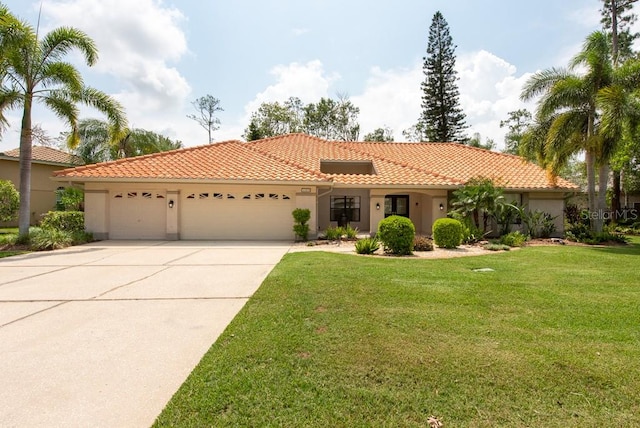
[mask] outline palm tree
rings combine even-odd
[[[178,149],[182,147],[182,142],[174,141],[162,135],[141,128],[125,129],[117,136],[111,135],[112,130],[107,122],[93,118],[81,119],[78,124],[78,144],[70,148],[83,159],[86,164],[109,161],[122,158],[142,155]]]
[[[40,39],[34,27],[21,23],[23,31],[4,53],[3,64],[6,72],[2,77],[2,87],[0,87],[0,113],[6,109],[21,108],[23,113],[22,117],[20,139],[20,192],[19,235],[27,236],[30,223],[30,189],[32,146],[32,109],[35,102],[40,102],[60,118],[69,124],[71,131],[69,138],[72,145],[78,141],[77,125],[79,111],[77,104],[84,104],[105,113],[114,131],[111,135],[118,135],[120,130],[125,128],[126,121],[123,109],[120,104],[104,93],[96,89],[85,86],[82,77],[76,67],[62,59],[73,50],[79,50],[88,66],[92,66],[98,60],[97,49],[92,39],[85,33],[75,28],[61,27],[53,30]]]
[[[616,141],[599,133],[599,124],[598,93],[612,83],[613,74],[607,37],[603,32],[594,32],[586,40],[582,50],[572,60],[568,69],[558,69],[554,68],[537,73],[526,82],[521,97],[525,101],[540,96],[535,125],[526,140],[524,150],[536,151],[543,160],[543,165],[555,174],[567,163],[571,156],[578,152],[584,152],[587,171],[587,182],[589,201],[589,209],[592,213],[601,212],[606,208],[606,190],[609,173],[609,160],[614,150]],[[592,228],[597,231],[601,231],[603,226],[603,216],[594,216]],[[599,167],[599,184],[596,197],[595,165]],[[579,76],[574,70],[583,66],[587,72]]]

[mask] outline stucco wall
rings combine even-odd
[[[37,224],[41,219],[42,215],[55,208],[56,200],[56,196],[55,192],[58,187],[67,187],[50,179],[53,172],[65,168],[61,166],[43,164],[32,162],[31,181],[31,224]],[[5,159],[0,159],[0,179],[5,180],[9,180],[13,183],[17,190],[19,190],[19,162]],[[6,223],[0,223],[3,226],[17,226],[17,218],[14,222]]]
[[[556,232],[551,236],[558,237],[562,237],[564,234],[564,209],[565,205],[564,196],[562,193],[529,193],[527,197],[523,197],[523,201],[527,201],[528,206],[531,211],[539,210],[549,214],[553,217],[555,217],[554,223],[556,227]]]

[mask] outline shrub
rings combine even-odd
[[[523,246],[525,242],[527,237],[519,231],[516,231],[509,233],[500,237],[499,242],[500,244],[505,245],[511,247],[519,247]]]
[[[74,231],[76,232],[72,232],[72,245],[79,245],[87,243],[92,242],[94,241],[93,234],[89,232],[81,231]]]
[[[294,223],[293,230],[297,238],[299,238],[303,241],[308,241],[309,225],[306,223],[310,220],[311,214],[310,209],[304,209],[298,208],[293,210],[292,215],[294,219]]]
[[[355,239],[357,238],[358,228],[354,228],[352,227],[348,224],[347,226],[342,228],[343,232],[342,235],[346,236],[347,239]]]
[[[404,255],[411,254],[413,249],[415,233],[415,228],[410,219],[401,216],[393,215],[380,221],[378,228],[378,232],[377,237],[383,242],[385,250],[390,253],[400,255]]]
[[[498,243],[488,243],[483,246],[484,249],[491,251],[509,251],[511,247],[510,246]]]
[[[19,201],[19,194],[11,181],[5,180],[0,180],[0,221],[5,222],[14,220],[17,216],[19,209],[20,202]]]
[[[571,241],[578,242],[586,242],[584,241],[592,238],[592,234],[589,226],[583,223],[576,223],[572,224],[569,224],[565,231],[565,238]]]
[[[416,236],[414,240],[414,251],[433,251],[434,249],[433,241],[429,238],[424,236]]]
[[[73,241],[72,232],[66,230],[62,230],[49,228],[33,228],[29,235],[30,245],[32,249],[38,251],[59,249],[72,245]]]
[[[461,222],[457,220],[448,218],[440,218],[433,223],[433,236],[435,244],[440,247],[447,248],[456,248],[461,244],[463,235],[463,228]]]
[[[376,252],[380,247],[379,241],[375,238],[365,238],[358,240],[355,244],[355,249],[358,254],[372,254]]]
[[[334,227],[330,226],[325,230],[324,235],[325,238],[332,241],[341,239],[341,238],[344,234],[344,229],[341,227]]]
[[[52,229],[73,232],[84,232],[84,213],[80,211],[51,211],[43,215],[40,226],[44,229]]]
[[[82,211],[83,207],[84,199],[84,192],[80,189],[72,187],[69,187],[56,191],[58,200],[56,205],[56,209],[60,211]]]

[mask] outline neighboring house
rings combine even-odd
[[[246,143],[231,141],[56,171],[55,180],[84,184],[86,229],[100,239],[294,239],[292,213],[295,208],[311,209],[310,231],[313,236],[330,226],[348,222],[361,231],[375,232],[380,220],[393,213],[410,217],[419,233],[430,234],[433,221],[445,216],[451,192],[462,186],[471,178],[481,176],[491,178],[513,199],[556,216],[557,230],[562,231],[565,194],[578,191],[577,186],[560,178],[551,183],[545,170],[518,157],[470,147],[455,143],[373,143],[328,141],[302,134],[293,134]]]
[[[31,194],[31,225],[39,222],[42,214],[54,209],[56,204],[56,189],[67,185],[53,181],[51,177],[55,171],[72,166],[83,165],[82,159],[76,156],[53,148],[42,146],[32,146]],[[20,182],[19,149],[13,149],[0,154],[0,180],[11,180],[18,191]],[[11,223],[0,223],[3,226],[17,226],[17,220]]]

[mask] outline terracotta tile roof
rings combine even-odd
[[[548,190],[577,190],[577,186],[559,178],[553,183],[549,181],[546,171],[518,157],[474,148],[455,143],[372,143],[328,141],[302,134],[292,134],[246,143],[231,141],[204,146],[189,148],[58,171],[54,174],[59,177],[82,179],[221,180],[324,182],[340,186],[422,186],[444,188],[458,187],[474,177],[481,176],[492,178],[501,186],[506,188]],[[321,161],[362,161],[372,163],[375,174],[330,174],[321,172]]]
[[[377,155],[395,161],[408,164],[425,171],[435,172],[463,183],[472,178],[480,176],[493,179],[495,183],[505,188],[526,189],[563,189],[578,190],[577,186],[559,177],[555,177],[555,183],[550,182],[547,172],[535,164],[524,161],[521,157],[472,147],[456,143],[384,143],[351,142],[339,144],[361,152]]]
[[[327,181],[326,176],[279,160],[251,149],[247,144],[236,141],[229,141],[220,143],[165,152],[73,168],[55,172],[53,176],[69,178],[110,179],[210,180],[286,181],[309,182]]]
[[[83,165],[84,163],[81,157],[53,148],[42,146],[32,146],[32,162],[39,162],[66,165]],[[16,148],[0,154],[7,157],[19,159],[20,149]]]

